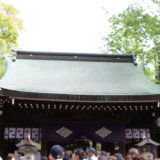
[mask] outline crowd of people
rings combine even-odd
[[[17,154],[17,159],[20,160],[26,160],[25,155],[26,154],[22,151],[18,151]],[[7,160],[15,160],[15,155],[11,153],[9,153],[6,159]]]
[[[131,148],[128,153],[126,157],[124,158],[121,153],[116,153],[113,155],[110,154],[110,152],[102,151],[97,156],[96,151],[96,149],[91,147],[85,151],[83,149],[79,148],[75,149],[72,153],[72,155],[70,155],[65,151],[64,150],[62,146],[58,145],[55,145],[51,147],[49,157],[48,155],[48,159],[46,156],[46,160],[81,160],[126,160],[145,160],[139,153],[139,151],[135,148]],[[24,152],[20,151],[18,151],[17,156],[18,156],[18,160],[26,160]],[[7,159],[5,160],[15,160],[14,154],[8,154]],[[2,160],[1,158],[0,160]]]
[[[111,152],[101,151],[99,155],[96,155],[96,149],[94,148],[90,148],[86,151],[82,150],[84,149],[78,148],[74,150],[72,154],[71,160],[126,160],[124,159],[131,160],[145,160],[139,153],[139,151],[135,148],[131,148],[128,153],[128,154],[125,158],[119,153],[112,155],[109,153]],[[59,145],[55,145],[51,148],[49,156],[49,160],[70,160],[70,159],[66,152],[64,152],[63,148]]]

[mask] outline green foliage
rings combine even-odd
[[[152,2],[159,5],[160,7],[160,1],[158,0],[152,0]]]
[[[18,13],[18,10],[11,5],[9,4],[4,3],[0,3],[0,58],[0,78],[3,74],[3,73],[5,66],[5,60],[3,58],[7,52],[7,54],[12,54],[12,49],[17,47],[18,46],[17,41],[19,35],[19,31],[23,29],[22,20],[16,17]]]
[[[149,79],[154,80],[152,81],[157,82],[160,80],[158,79],[160,60],[160,21],[158,16],[154,14],[147,13],[145,9],[138,4],[133,4],[123,11],[123,13],[120,13],[116,16],[112,16],[109,20],[112,30],[107,36],[103,38],[107,43],[106,44],[107,49],[109,53],[116,54],[135,54],[137,55],[137,59],[142,65],[143,63],[145,73]],[[151,70],[149,66],[152,66],[152,70]]]
[[[1,57],[0,60],[0,80],[2,78],[5,71],[6,63],[5,58]]]
[[[0,3],[0,53],[12,53],[11,50],[13,48],[17,47],[17,41],[19,34],[19,32],[22,28],[23,30],[22,21],[18,18],[16,17],[18,13],[18,10],[11,5],[4,3]]]

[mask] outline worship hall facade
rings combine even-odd
[[[118,55],[74,53],[62,53],[23,51],[15,51],[15,55],[11,58],[6,59],[6,70],[4,75],[0,82],[0,154],[4,156],[17,150],[16,145],[20,140],[26,138],[30,133],[31,139],[41,144],[41,156],[47,156],[51,145],[58,143],[71,149],[83,145],[84,149],[88,145],[88,141],[92,143],[95,148],[97,143],[101,144],[101,148],[108,151],[115,152],[127,153],[128,148],[139,142],[145,137],[150,137],[160,143],[160,129],[156,123],[160,116],[160,85],[151,82],[145,76],[141,65],[136,63],[135,59],[135,55]]]

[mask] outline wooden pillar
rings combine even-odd
[[[125,146],[125,142],[122,143],[122,141],[119,145],[120,149],[120,153],[125,157],[126,155]]]
[[[152,128],[153,136],[152,138],[156,141],[160,143],[160,115],[159,115],[156,120],[155,122],[155,126],[154,124],[151,126],[154,126],[154,128]],[[158,147],[158,157],[160,157],[160,147]]]
[[[3,105],[1,101],[0,104],[0,156],[4,158],[4,130],[3,117]]]
[[[41,145],[41,156],[45,156],[48,157],[47,148],[47,142],[43,142],[42,140]]]

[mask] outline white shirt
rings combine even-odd
[[[99,159],[95,156],[93,156],[88,159],[90,160],[97,160]]]

